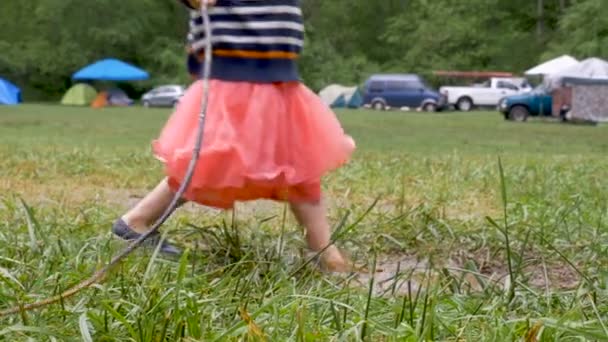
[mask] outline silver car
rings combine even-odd
[[[146,93],[142,97],[142,103],[144,107],[174,107],[178,103],[180,98],[184,95],[185,91],[184,87],[179,85],[163,85],[155,88]]]

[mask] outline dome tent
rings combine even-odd
[[[358,88],[359,87],[348,87],[337,84],[333,84],[326,87],[318,93],[324,103],[325,103],[329,106],[335,108],[359,108],[362,104],[362,96]]]
[[[16,105],[22,102],[21,95],[21,90],[17,86],[10,82],[4,79],[0,78],[0,105]]]
[[[94,101],[97,96],[97,92],[91,85],[80,83],[73,86],[66,92],[61,101],[61,104],[65,105],[80,106],[88,106]]]

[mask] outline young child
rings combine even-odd
[[[308,247],[314,251],[320,251],[330,243],[330,227],[321,198],[321,178],[328,172],[346,163],[355,148],[354,141],[345,134],[334,114],[317,96],[300,82],[296,61],[303,45],[303,25],[299,0],[202,0],[213,6],[209,8],[212,29],[213,55],[209,99],[202,149],[192,181],[184,196],[184,200],[222,209],[231,209],[235,202],[262,199],[287,201],[298,222],[305,228]],[[138,204],[115,222],[113,230],[116,235],[128,240],[136,238],[148,229],[168,206],[185,175],[194,143],[201,103],[202,83],[198,80],[189,89],[153,145],[154,154],[165,164],[166,177]],[[190,26],[190,45],[195,54],[202,57],[206,37],[198,8],[200,0],[181,0],[193,9]],[[334,245],[321,254],[321,265],[331,271],[346,271],[348,267],[346,260]],[[165,241],[160,250],[166,253],[179,254],[179,250]]]

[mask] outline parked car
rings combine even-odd
[[[476,107],[496,107],[501,99],[505,97],[529,91],[529,89],[522,89],[516,85],[511,79],[494,77],[482,84],[468,87],[455,87],[445,86],[440,88],[440,93],[447,98],[447,105],[454,106],[461,111],[469,111]]]
[[[163,85],[155,88],[146,93],[142,97],[142,103],[144,107],[173,107],[179,102],[180,98],[184,95],[185,91],[184,87],[179,85]]]
[[[506,97],[500,100],[498,107],[499,111],[503,114],[506,120],[518,121],[522,122],[527,120],[529,116],[552,116],[552,95],[542,84],[530,92]]]
[[[406,107],[420,109],[430,112],[438,111],[442,109],[445,101],[439,92],[434,90],[425,83],[424,79],[417,75],[411,74],[378,74],[370,77],[365,83],[363,90],[363,105],[378,110],[385,110],[393,108],[402,108]]]

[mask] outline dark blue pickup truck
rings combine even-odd
[[[516,95],[506,97],[500,100],[498,107],[499,111],[504,115],[505,119],[515,121],[526,121],[529,116],[552,116],[552,96],[548,90],[542,85],[536,88],[532,91],[527,93]]]

